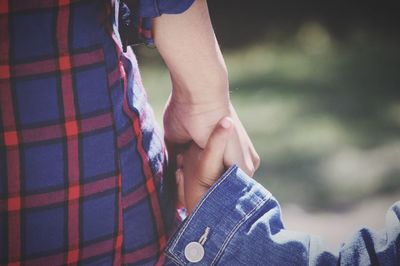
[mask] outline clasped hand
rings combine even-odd
[[[164,115],[164,122],[165,136],[169,153],[170,160],[177,160],[177,164],[178,168],[176,174],[177,182],[180,192],[180,199],[189,212],[196,206],[198,202],[212,184],[219,178],[225,169],[234,164],[238,165],[241,168],[251,177],[259,166],[260,160],[247,134],[234,109],[230,102],[226,105],[218,103],[203,105],[187,105],[175,102],[171,97],[167,104]]]

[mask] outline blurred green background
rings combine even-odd
[[[262,159],[261,166],[255,177],[271,191],[283,205],[294,204],[307,211],[345,211],[366,201],[388,197],[392,200],[400,199],[400,39],[398,28],[400,21],[395,1],[333,1],[228,1],[208,1],[215,30],[223,51],[230,75],[230,89],[233,102]],[[162,109],[171,87],[168,73],[155,49],[140,47],[137,52],[145,86],[157,117],[161,123]]]

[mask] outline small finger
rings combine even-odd
[[[232,130],[233,124],[233,120],[229,117],[224,117],[216,126],[210,136],[204,150],[204,155],[203,159],[207,161],[214,162],[214,164],[217,162],[222,162],[224,153],[228,140],[228,138]]]
[[[180,204],[180,205],[185,206],[185,202],[184,185],[184,179],[183,170],[180,168],[176,170],[175,175],[177,187],[177,197]]]
[[[180,152],[179,154],[177,154],[176,158],[177,168],[183,168],[183,156]]]

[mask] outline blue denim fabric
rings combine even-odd
[[[210,231],[204,245],[205,255],[198,265],[400,265],[400,202],[395,203],[386,214],[386,229],[377,233],[368,229],[362,229],[355,233],[349,242],[342,245],[337,253],[327,250],[319,238],[305,233],[290,231],[284,228],[279,203],[267,190],[247,175],[237,167],[233,165],[219,180],[204,197],[193,212],[180,226],[175,234],[170,240],[166,249],[166,253],[169,258],[167,265],[192,265],[185,257],[184,250],[187,244],[193,241],[198,241],[208,226]]]

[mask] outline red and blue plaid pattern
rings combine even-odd
[[[152,34],[152,17],[144,17],[140,16],[139,11],[141,7],[139,1],[140,0],[121,0],[119,3],[119,12],[118,16],[119,20],[118,26],[119,26],[118,30],[120,34],[123,52],[127,52],[127,47],[137,45],[144,44],[150,47],[154,47],[154,42]]]
[[[167,239],[160,203],[161,180],[165,168],[164,145],[156,130],[151,110],[147,103],[134,55],[130,49],[126,54],[121,53],[120,40],[112,30],[117,16],[109,1],[88,0],[82,1],[64,0],[14,1],[0,0],[0,265],[42,265],[83,264],[87,265],[162,264],[164,259],[162,252]]]

